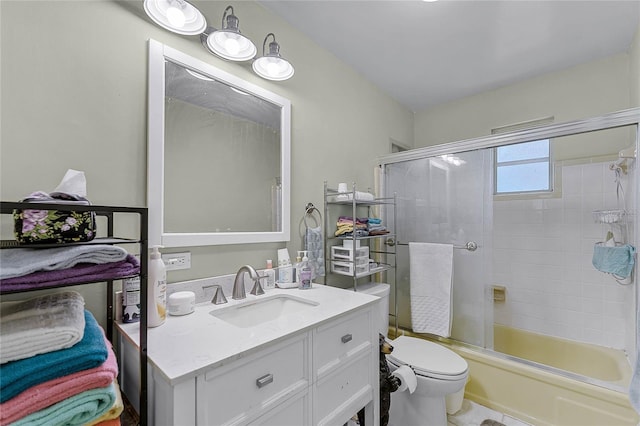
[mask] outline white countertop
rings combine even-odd
[[[148,360],[160,370],[170,383],[174,384],[232,360],[239,358],[298,332],[314,327],[336,316],[351,312],[359,308],[377,302],[378,298],[371,295],[313,283],[312,289],[305,290],[291,289],[280,289],[266,290],[265,295],[255,296],[247,294],[247,298],[239,301],[228,298],[229,303],[215,306],[209,302],[197,304],[194,313],[182,316],[168,316],[164,324],[155,328],[149,328],[147,336]],[[284,294],[317,302],[318,305],[303,312],[291,314],[285,318],[266,322],[252,328],[239,328],[209,314],[213,309],[219,309],[278,294]],[[140,323],[116,324],[117,328],[138,347]]]

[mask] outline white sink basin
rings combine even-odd
[[[318,303],[294,296],[286,295],[275,295],[263,297],[241,304],[226,307],[210,311],[211,315],[240,328],[247,328],[256,326],[266,322],[276,320],[291,314],[314,308]]]

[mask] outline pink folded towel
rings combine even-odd
[[[6,425],[42,409],[57,403],[67,398],[91,389],[106,387],[112,383],[118,374],[118,367],[116,358],[109,342],[102,332],[106,344],[108,353],[106,361],[101,365],[92,369],[84,370],[48,381],[29,388],[16,396],[0,404],[0,425]]]

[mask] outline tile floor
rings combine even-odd
[[[463,402],[461,410],[454,415],[448,415],[448,426],[529,426],[529,424],[505,414],[498,412],[486,407],[465,399]]]

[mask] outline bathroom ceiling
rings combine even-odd
[[[413,111],[419,111],[449,101],[505,86],[540,75],[628,51],[638,27],[640,11],[640,0],[612,1],[551,0],[525,1],[442,0],[435,2],[412,0],[343,1],[299,0],[261,0],[261,4],[356,70],[386,93]],[[296,58],[287,56],[287,40],[278,37],[282,55],[296,64]]]

